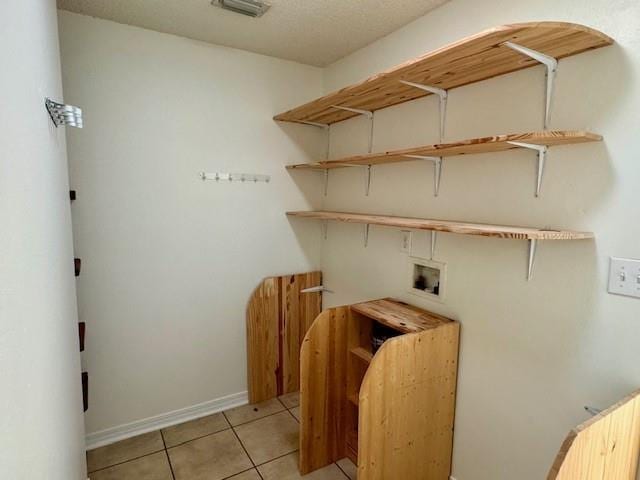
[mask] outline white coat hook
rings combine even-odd
[[[438,95],[440,100],[439,104],[440,122],[439,132],[440,134],[440,142],[441,144],[444,140],[446,117],[447,104],[448,98],[448,91],[444,89],[403,80],[400,80],[400,83],[432,93]]]
[[[557,74],[558,64],[557,59],[542,53],[514,43],[512,42],[505,42],[504,45],[516,51],[537,61],[546,66],[546,84],[545,105],[544,128],[546,130],[550,129],[551,109],[555,80]]]
[[[368,246],[369,234],[370,225],[369,224],[365,224],[364,227],[364,246],[365,248]]]
[[[438,157],[415,155],[404,155],[405,158],[415,159],[422,160],[431,161],[434,166],[434,196],[439,196],[439,191],[442,173],[442,157]]]
[[[506,143],[508,143],[515,146],[532,150],[537,152],[538,158],[537,174],[536,183],[536,187],[535,196],[538,197],[540,196],[541,189],[548,148],[546,145],[531,144],[527,143],[512,141]]]
[[[435,252],[437,237],[437,232],[435,231],[431,231],[430,234],[431,239],[430,246],[430,251],[431,249],[430,255],[430,259],[433,260],[435,256]]]
[[[529,253],[528,256],[528,268],[527,279],[528,281],[532,279],[533,270],[536,256],[537,244],[537,239],[529,239],[528,242]]]

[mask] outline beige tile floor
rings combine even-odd
[[[356,480],[356,469],[352,462],[345,459],[303,477],[298,473],[299,394],[289,394],[260,404],[244,406],[145,434],[87,452],[87,461],[90,480],[290,480],[303,479],[314,480]]]

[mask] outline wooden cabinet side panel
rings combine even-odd
[[[360,392],[359,445],[358,480],[386,480],[393,478],[448,480],[451,466],[458,359],[459,325],[456,321],[436,328],[415,334],[407,334],[387,341],[374,357],[364,379]]]
[[[249,301],[247,309],[247,347],[249,403],[259,403],[275,397],[278,392],[279,346],[279,277],[272,277],[264,280],[253,293]]]
[[[281,325],[282,357],[280,362],[282,374],[282,385],[280,394],[284,394],[299,391],[300,367],[300,350],[304,337],[314,320],[321,313],[321,293],[300,293],[303,289],[321,285],[322,279],[321,271],[305,273],[280,277],[281,293]]]
[[[566,438],[559,452],[548,476],[548,480],[636,480],[640,447],[640,390],[576,428]]]
[[[304,338],[301,353],[301,389],[300,471],[303,475],[343,458],[345,454],[346,367],[347,357],[347,327],[348,307],[339,307],[324,311],[316,319]]]

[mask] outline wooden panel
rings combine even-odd
[[[277,394],[284,394],[299,391],[300,365],[300,349],[305,335],[315,318],[320,314],[322,299],[320,292],[300,294],[301,290],[323,284],[321,272],[311,272],[306,274],[291,275],[280,277],[281,298],[282,338],[281,362],[282,374],[282,387]]]
[[[383,299],[356,304],[351,306],[351,310],[366,316],[393,329],[406,333],[413,333],[436,327],[452,321],[448,318],[432,313],[393,299]]]
[[[347,339],[347,329],[348,307],[339,307],[324,311],[317,318],[305,336],[301,351],[301,367],[303,373],[300,386],[301,400],[300,470],[303,475],[343,458],[346,454],[345,429],[346,389]]]
[[[279,277],[272,277],[264,280],[253,293],[249,301],[247,309],[247,335],[248,377],[249,399],[250,403],[259,403],[275,397],[278,393],[279,347]]]
[[[429,95],[425,91],[399,83],[403,80],[448,89],[454,88],[540,64],[503,45],[507,40],[557,58],[565,57],[612,44],[613,40],[600,32],[581,25],[557,22],[532,22],[501,26],[490,29],[411,60],[359,83],[347,87],[274,117],[278,121],[301,122],[308,121],[330,124],[354,117],[355,113],[332,108],[333,104],[372,111]]]
[[[446,157],[469,154],[477,154],[503,151],[520,148],[509,143],[514,141],[539,145],[554,146],[600,141],[602,137],[596,134],[580,131],[545,131],[476,138],[450,143],[437,144],[363,155],[358,155],[334,160],[322,161],[306,164],[288,165],[287,169],[330,169],[347,167],[351,165],[377,165],[382,164],[415,161],[415,159],[407,158],[407,155]]]
[[[418,479],[447,480],[450,476],[457,373],[459,323],[451,322],[419,333],[404,335],[388,340],[375,355],[360,389],[360,401],[358,471],[358,480]]]
[[[287,216],[292,216],[353,223],[376,225],[419,230],[428,230],[469,235],[516,239],[557,240],[573,240],[593,238],[593,233],[562,230],[539,229],[527,227],[508,226],[470,223],[444,220],[424,219],[368,214],[362,214],[343,212],[317,211],[297,211],[295,212],[287,212]]]
[[[640,452],[640,389],[621,401],[571,431],[563,443],[549,474],[547,480],[635,480],[638,466],[638,459]]]
[[[247,338],[249,401],[253,403],[259,403],[283,394],[299,391],[300,359],[299,354],[302,341],[306,332],[315,318],[320,313],[322,298],[320,292],[301,294],[301,290],[323,284],[321,271],[267,278],[255,291],[249,302],[247,312]]]

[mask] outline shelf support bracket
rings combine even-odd
[[[369,196],[371,183],[371,174],[372,166],[367,164],[366,169],[365,190],[365,196]]]
[[[527,279],[529,282],[532,278],[533,270],[536,256],[537,244],[537,239],[528,239],[528,247],[529,251],[528,256],[528,268]]]
[[[439,96],[439,102],[440,124],[439,130],[440,136],[440,143],[444,142],[444,138],[446,115],[447,104],[448,96],[448,91],[444,89],[403,80],[400,80],[400,83],[434,94]]]
[[[435,252],[437,237],[437,231],[433,230],[430,233],[431,240],[430,245],[430,259],[433,260],[435,256]]]
[[[365,224],[364,227],[364,246],[365,248],[368,246],[369,234],[370,226],[369,224]]]
[[[405,158],[424,160],[433,162],[434,168],[434,196],[438,197],[439,193],[442,171],[442,157],[425,156],[417,155],[404,155]]]
[[[327,168],[328,169],[324,169],[324,185],[323,190],[325,198],[326,197],[328,193],[329,175],[329,169]]]
[[[355,108],[336,105],[332,105],[331,108],[339,109],[359,114],[365,116],[370,122],[370,128],[368,146],[368,153],[372,153],[373,142],[374,124],[374,112]]]
[[[553,98],[554,86],[558,68],[558,62],[556,58],[550,56],[517,44],[512,42],[505,42],[504,45],[516,51],[537,61],[546,66],[546,86],[545,105],[544,128],[546,130],[550,129],[551,109],[552,100]]]
[[[540,195],[543,177],[548,149],[547,145],[542,145],[526,143],[514,141],[506,142],[517,147],[533,150],[537,152],[538,158],[537,176],[536,183],[536,187],[535,196],[539,197]]]
[[[328,129],[330,125],[328,124],[327,124],[316,122],[302,120],[299,120],[298,123],[299,123],[316,127],[326,129]]]
[[[328,220],[324,220],[322,223],[322,231],[323,239],[326,240],[327,240],[328,236]]]

